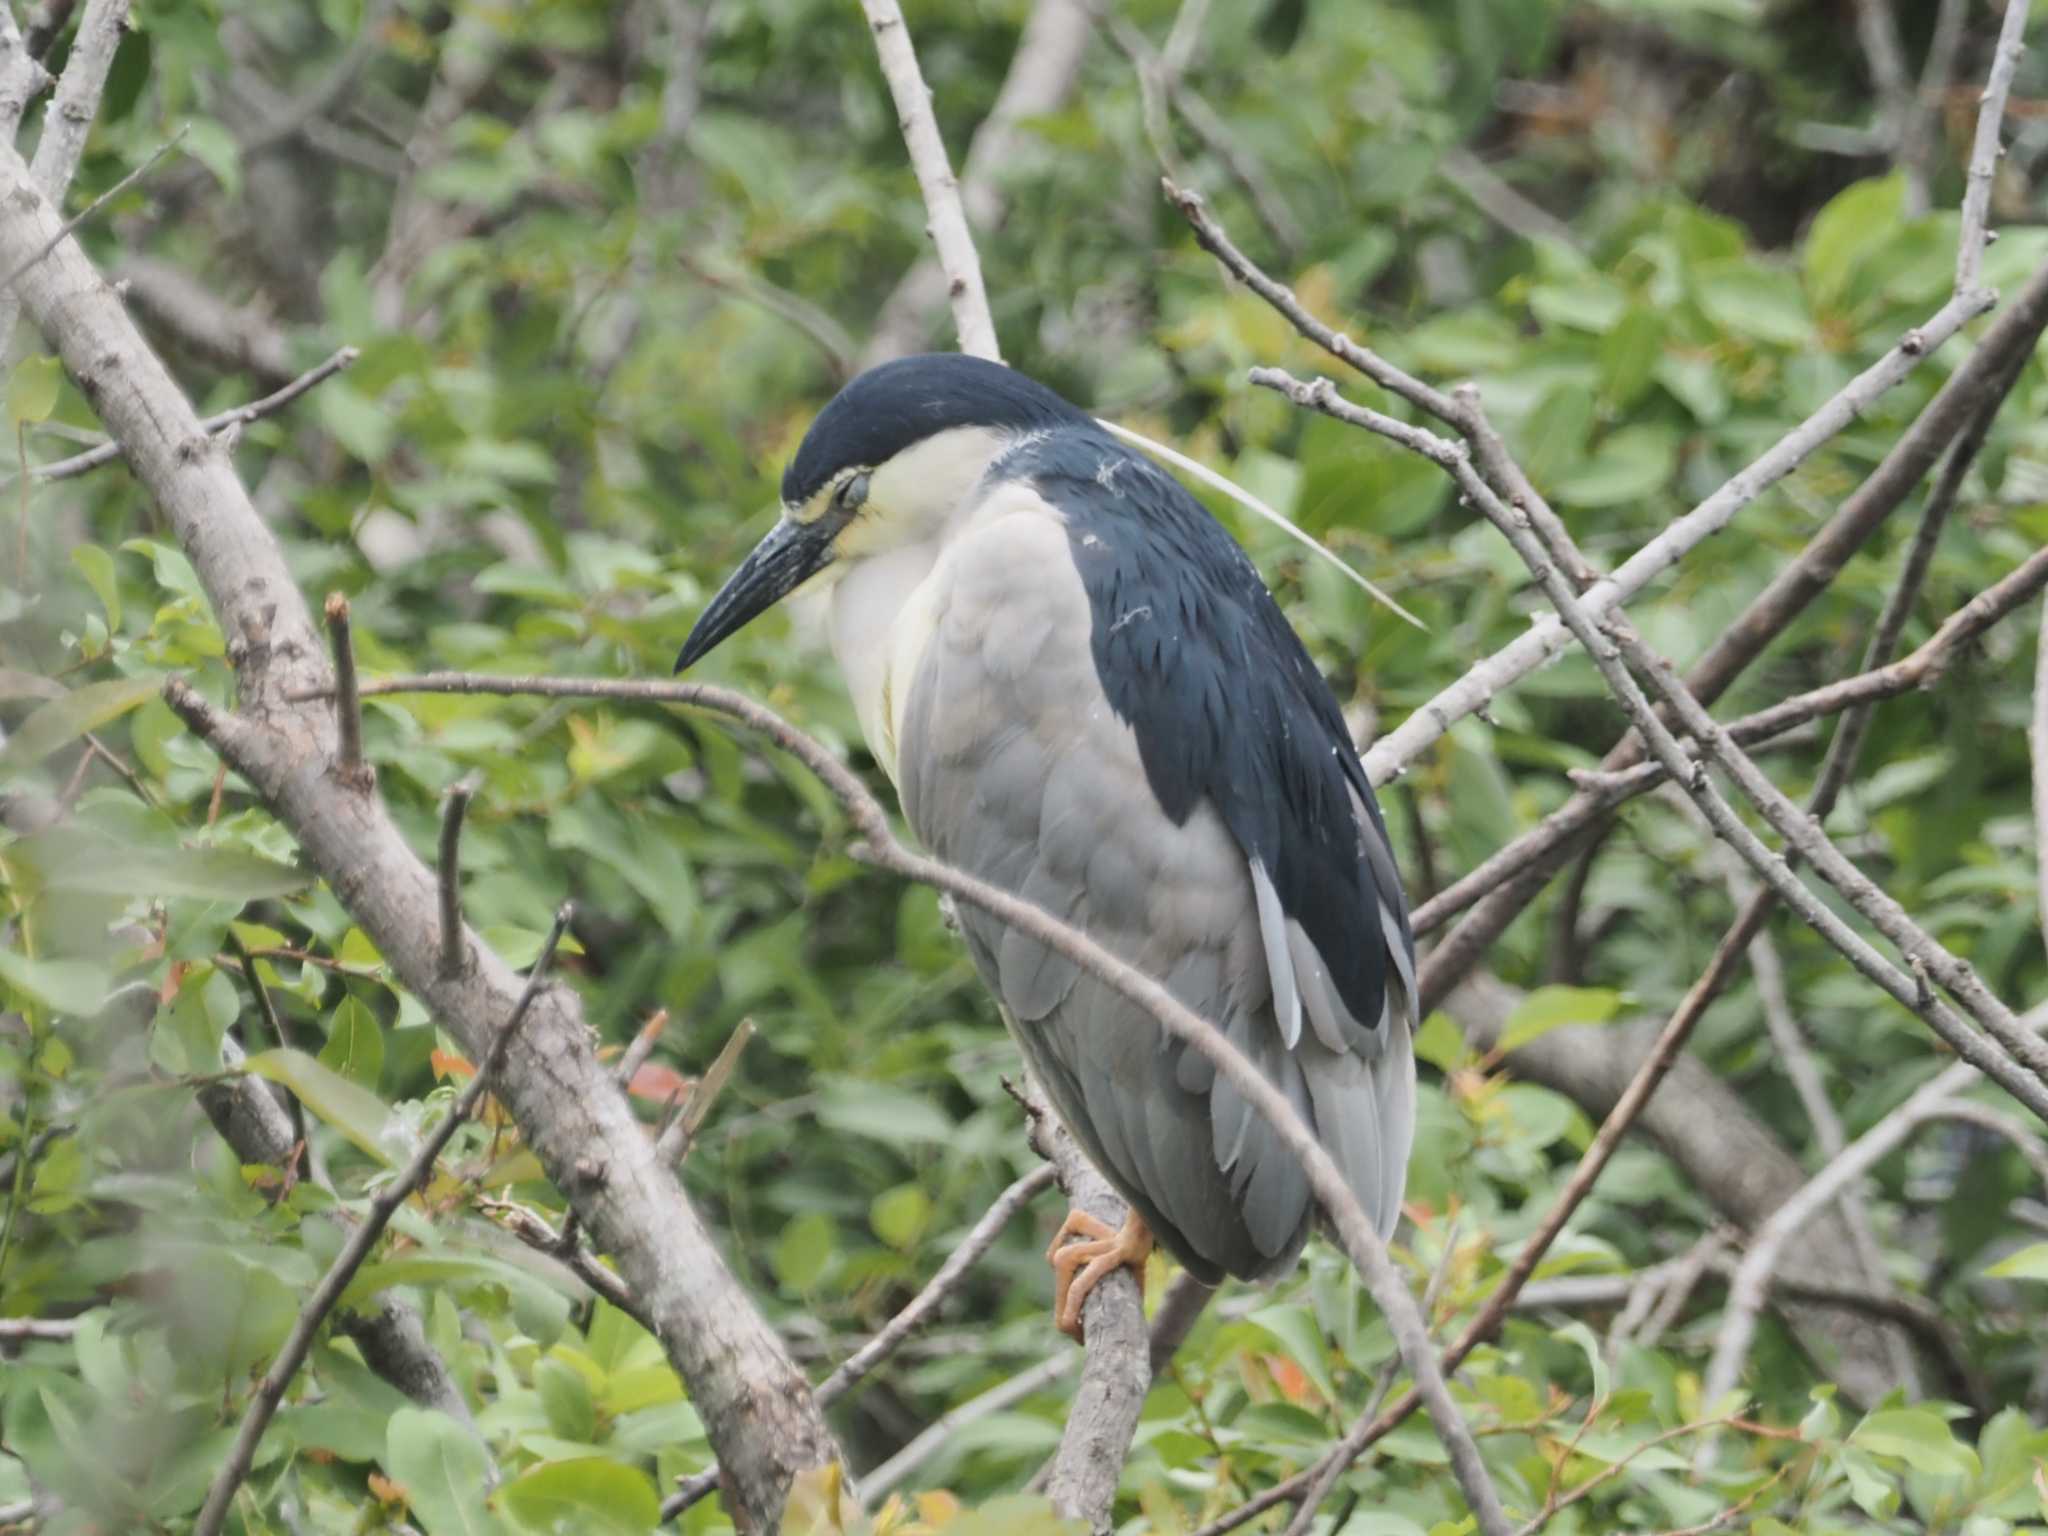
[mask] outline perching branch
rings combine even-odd
[[[453,1134],[466,1122],[503,1065],[509,1047],[539,991],[572,911],[566,903],[558,912],[517,1004],[498,1032],[470,1083],[399,1175],[376,1195],[364,1220],[354,1230],[299,1313],[292,1330],[257,1387],[230,1454],[215,1477],[193,1528],[195,1536],[218,1536],[231,1499],[252,1466],[264,1432],[326,1318],[378,1240],[393,1214],[424,1181]]]
[[[1506,1531],[1508,1523],[1468,1429],[1451,1398],[1419,1312],[1365,1213],[1334,1162],[1280,1091],[1212,1025],[1174,998],[1164,987],[1042,909],[971,875],[909,849],[896,838],[883,807],[842,761],[765,706],[728,689],[693,683],[630,683],[443,673],[368,684],[365,693],[424,692],[629,697],[691,704],[740,721],[804,764],[844,807],[859,838],[853,856],[874,867],[932,887],[980,909],[1067,959],[1145,1010],[1171,1036],[1193,1047],[1239,1090],[1301,1163],[1316,1198],[1333,1219],[1338,1236],[1388,1323],[1483,1531]]]

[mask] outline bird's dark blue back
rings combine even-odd
[[[1412,971],[1412,936],[1380,813],[1335,699],[1241,547],[1175,479],[1101,431],[1064,429],[1022,442],[994,473],[1031,480],[1066,515],[1071,551],[1092,605],[1094,662],[1112,709],[1133,728],[1150,788],[1179,825],[1207,797],[1247,855],[1265,866],[1284,910],[1312,940],[1352,1016],[1369,1028],[1379,1019],[1392,964]],[[1406,953],[1396,962],[1383,936],[1380,906],[1392,913]],[[1355,792],[1372,824],[1361,838],[1352,806]]]

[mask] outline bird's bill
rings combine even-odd
[[[820,521],[805,524],[784,516],[757,545],[717,593],[698,620],[680,652],[675,671],[680,672],[694,664],[724,640],[800,586],[832,560],[831,531]]]

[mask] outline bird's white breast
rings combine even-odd
[[[896,741],[902,706],[935,620],[935,572],[940,552],[936,543],[919,543],[859,561],[831,588],[831,633],[833,649],[871,752],[894,782],[897,776]]]

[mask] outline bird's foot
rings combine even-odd
[[[1078,1208],[1071,1211],[1046,1252],[1055,1276],[1054,1314],[1057,1328],[1078,1343],[1083,1341],[1082,1308],[1096,1284],[1120,1267],[1130,1267],[1142,1283],[1142,1269],[1156,1242],[1148,1227],[1135,1210],[1128,1213],[1121,1227],[1113,1230],[1101,1220]]]

